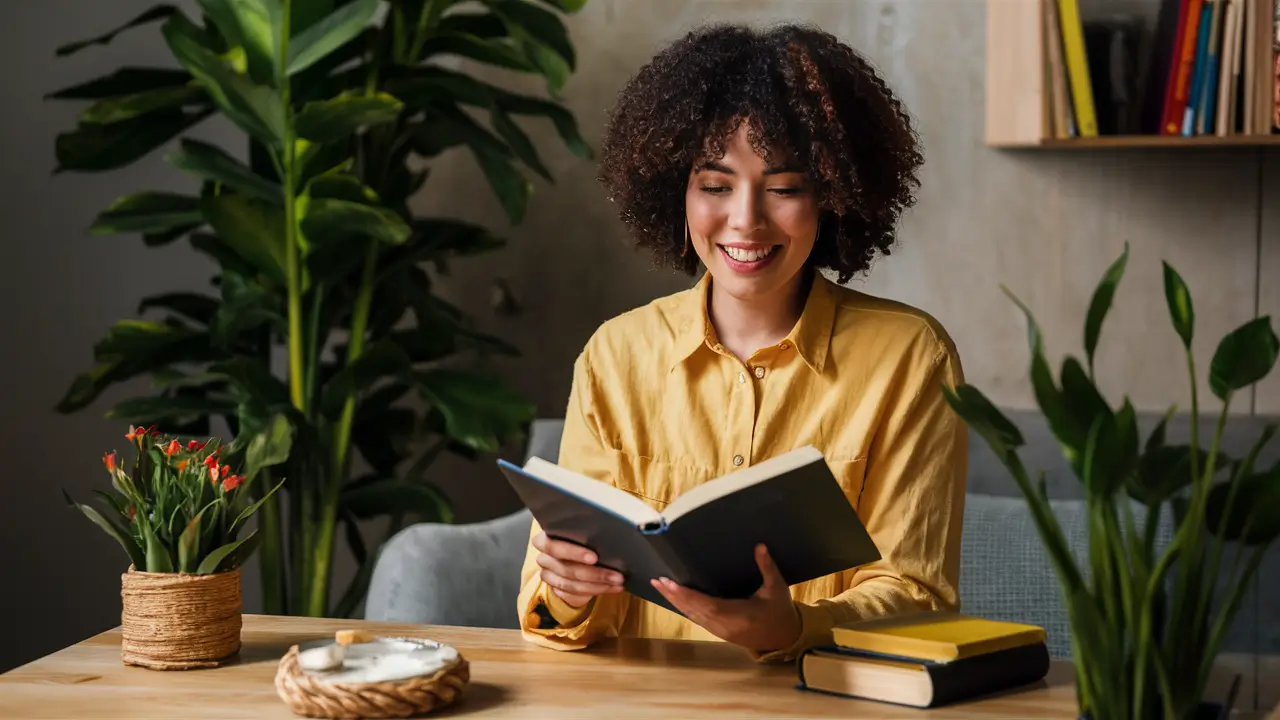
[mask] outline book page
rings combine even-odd
[[[523,466],[526,473],[579,497],[585,501],[614,513],[641,527],[662,522],[662,515],[640,499],[603,481],[596,480],[559,466],[534,456]]]
[[[760,462],[762,463],[727,474],[686,491],[669,504],[663,514],[669,524],[683,514],[747,487],[785,473],[794,469],[817,461],[824,462],[822,454],[813,446],[806,446]]]

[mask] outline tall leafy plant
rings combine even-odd
[[[1030,373],[1035,398],[1074,472],[1083,483],[1089,517],[1089,541],[1085,565],[1077,562],[1049,505],[1042,474],[1034,484],[1017,451],[1024,442],[1020,432],[977,388],[967,385],[943,390],[949,403],[988,444],[1010,472],[1031,507],[1033,519],[1058,576],[1071,623],[1079,706],[1085,718],[1195,718],[1224,639],[1268,548],[1280,534],[1280,461],[1268,468],[1257,467],[1258,456],[1276,433],[1276,425],[1267,425],[1245,458],[1229,458],[1220,445],[1233,400],[1272,372],[1280,346],[1268,316],[1251,319],[1221,339],[1208,367],[1208,385],[1221,404],[1214,434],[1200,438],[1199,376],[1192,347],[1196,323],[1191,295],[1182,277],[1167,262],[1163,266],[1164,287],[1170,319],[1184,350],[1191,390],[1191,427],[1189,444],[1169,444],[1167,430],[1173,407],[1144,440],[1138,430],[1135,409],[1127,397],[1115,408],[1095,385],[1094,358],[1103,325],[1128,262],[1128,245],[1097,286],[1084,323],[1085,363],[1067,355],[1056,378],[1046,359],[1041,331],[1028,307],[1009,294],[1025,315],[1031,354]],[[1158,547],[1159,519],[1167,510],[1173,519],[1173,538],[1166,548]]]
[[[578,11],[586,0],[488,0],[466,4],[447,0],[200,0],[198,18],[161,4],[106,34],[59,48],[59,56],[90,50],[133,28],[158,27],[177,67],[127,67],[51,94],[51,98],[89,102],[75,128],[56,139],[57,172],[100,173],[124,168],[165,146],[168,163],[200,180],[194,195],[154,188],[122,196],[103,211],[89,228],[93,235],[137,234],[151,248],[184,240],[214,263],[213,293],[173,292],[142,299],[138,317],[119,321],[94,348],[94,366],[74,379],[57,408],[64,413],[85,409],[109,386],[139,377],[149,378],[154,392],[114,404],[107,417],[181,434],[208,435],[211,421],[223,418],[242,450],[278,414],[288,419],[293,451],[277,472],[285,479],[285,500],[269,497],[260,509],[262,579],[266,611],[309,615],[348,614],[361,600],[379,544],[365,542],[359,520],[389,515],[389,534],[410,517],[448,521],[451,506],[424,474],[440,454],[489,452],[522,432],[534,413],[531,404],[481,368],[485,357],[517,354],[511,345],[476,330],[463,313],[433,292],[433,276],[447,273],[452,260],[496,251],[505,241],[484,226],[442,217],[417,217],[409,205],[429,177],[430,160],[453,148],[473,155],[511,224],[522,221],[533,189],[527,173],[551,176],[518,116],[549,122],[572,153],[589,159],[591,150],[557,95],[577,62],[561,14]],[[458,58],[544,78],[547,97],[510,92],[446,66]],[[338,528],[343,528],[361,571],[336,603],[328,597]],[[215,115],[227,119],[247,137],[241,155],[186,135]],[[371,471],[355,476],[354,455],[361,456]]]

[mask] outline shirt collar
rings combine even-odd
[[[815,271],[800,319],[785,339],[779,343],[782,349],[792,345],[806,364],[819,375],[823,372],[830,344],[836,306],[833,283],[820,273]],[[710,273],[704,272],[694,287],[685,292],[678,305],[676,333],[668,369],[673,369],[703,347],[714,348],[719,342],[707,311],[707,301],[711,283]]]

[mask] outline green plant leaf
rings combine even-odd
[[[190,573],[195,570],[197,557],[199,551],[200,529],[202,516],[207,509],[207,507],[191,519],[179,537],[178,542],[178,571],[184,573]]]
[[[439,369],[415,373],[418,392],[444,416],[447,434],[464,445],[480,451],[496,451],[504,441],[516,435],[535,416],[536,408],[515,391],[497,378],[466,371]]]
[[[156,112],[129,120],[108,125],[94,124],[82,124],[73,131],[59,134],[55,142],[57,165],[55,173],[70,171],[89,172],[101,172],[119,169],[135,162],[209,116],[212,110],[188,113],[173,109]]]
[[[201,87],[194,86],[166,88],[141,92],[129,95],[101,100],[88,107],[81,115],[81,121],[86,124],[112,124],[146,115],[162,110],[195,106],[199,109],[207,108],[208,104],[207,94]]]
[[[282,479],[264,495],[240,512],[230,526],[229,534],[234,536],[236,532],[242,525],[246,521],[255,514],[266,501],[275,494],[278,489],[284,484],[285,480]]]
[[[1214,485],[1210,491],[1205,510],[1205,516],[1209,532],[1216,534],[1224,519],[1226,523],[1222,535],[1224,541],[1241,542],[1247,545],[1265,545],[1280,537],[1280,463],[1266,472],[1250,474],[1238,479]],[[1227,497],[1233,483],[1239,484],[1229,515],[1224,518]]]
[[[144,233],[158,233],[185,226],[202,223],[204,219],[197,198],[163,192],[145,192],[121,197],[111,203],[95,220],[88,230],[91,235],[104,235],[139,232]]]
[[[204,216],[217,233],[220,240],[279,287],[286,287],[284,214],[281,208],[238,195],[221,195],[202,197],[201,204]]]
[[[239,566],[249,557],[260,541],[257,528],[244,538],[223,545],[211,551],[201,562],[196,570],[196,574],[213,574],[219,572],[229,571]]]
[[[174,572],[172,561],[168,550],[158,536],[155,528],[148,524],[143,524],[143,533],[146,547],[145,552],[145,571],[155,573],[169,573]]]
[[[440,19],[436,26],[436,36],[450,36],[455,35],[470,36],[486,40],[504,40],[508,38],[508,34],[505,23],[497,16],[489,12],[451,12]]]
[[[148,9],[124,24],[104,34],[91,38],[66,44],[57,48],[55,52],[58,57],[69,56],[94,45],[106,45],[113,41],[116,36],[128,30],[167,18],[178,11],[174,5],[162,4]]]
[[[293,445],[295,430],[293,423],[282,413],[276,413],[271,418],[264,429],[252,437],[247,446],[244,475],[247,481],[252,480],[263,468],[277,465],[288,460]]]
[[[491,112],[491,123],[495,131],[507,144],[519,159],[527,166],[549,182],[555,182],[545,166],[537,150],[527,134],[512,120],[511,116],[499,107],[495,107]]]
[[[1193,478],[1191,471],[1191,449],[1189,445],[1176,445],[1151,448],[1145,451],[1139,461],[1137,472],[1129,487],[1129,495],[1149,506],[1157,505],[1172,497],[1192,482]],[[1199,467],[1203,467],[1207,459],[1207,452],[1200,448],[1197,454]]]
[[[1064,358],[1061,374],[1061,393],[1062,403],[1070,422],[1075,426],[1072,430],[1073,436],[1077,433],[1084,436],[1099,417],[1109,417],[1113,414],[1111,409],[1081,364],[1076,358],[1068,356]]]
[[[1226,400],[1230,393],[1253,385],[1268,375],[1275,365],[1280,348],[1280,341],[1272,328],[1269,316],[1262,316],[1249,321],[1226,335],[1219,344],[1210,364],[1209,381],[1211,389],[1219,399]]]
[[[489,39],[462,32],[445,32],[432,35],[423,45],[422,55],[425,60],[440,55],[452,55],[520,72],[538,72],[538,68],[530,62],[522,51],[499,39]],[[498,20],[500,31],[502,26]]]
[[[412,483],[396,479],[384,479],[356,487],[344,488],[340,496],[340,504],[344,510],[359,519],[363,519],[400,513],[408,513],[420,516],[421,521],[449,523],[453,522],[453,512],[449,499],[435,487],[424,483]]]
[[[500,203],[510,223],[515,226],[522,222],[527,211],[528,203],[534,187],[515,166],[502,155],[472,146],[472,153]]]
[[[550,50],[551,57],[529,57],[533,62],[547,73],[547,69],[543,64],[554,58],[563,66],[563,72],[566,77],[576,66],[575,51],[564,22],[555,14],[536,5],[520,0],[488,0],[489,7],[507,26],[508,33],[520,43]]]
[[[1094,366],[1094,359],[1100,336],[1103,322],[1110,309],[1115,293],[1125,271],[1129,253],[1129,245],[1126,241],[1122,254],[1108,269],[1094,292],[1087,314],[1084,335],[1085,348],[1090,375]]]
[[[249,281],[238,271],[227,271],[222,276],[222,302],[210,326],[211,341],[214,346],[220,348],[230,348],[244,333],[254,333],[266,327],[282,334],[287,331],[283,298],[272,293],[257,283]]]
[[[360,34],[378,8],[379,0],[356,0],[338,8],[293,39],[290,44],[287,74],[294,75],[309,67]]]
[[[125,551],[135,567],[141,569],[146,567],[145,557],[141,549],[119,519],[112,521],[90,505],[77,503],[63,489],[63,494],[67,504],[77,509],[109,535],[116,540]]]
[[[181,142],[181,150],[167,155],[168,161],[177,168],[207,180],[222,184],[248,196],[276,204],[283,204],[283,190],[282,186],[255,173],[248,167],[220,148],[200,141],[184,138]]]
[[[308,103],[296,117],[297,132],[300,137],[315,142],[326,143],[338,141],[351,135],[361,128],[378,125],[394,121],[404,106],[401,102],[387,93],[377,93],[373,95],[351,92],[347,92],[330,99]]]
[[[1137,460],[1138,434],[1135,411],[1127,399],[1120,411],[1113,415],[1109,412],[1098,414],[1093,418],[1083,451],[1082,475],[1087,491],[1091,497],[1107,501],[1128,482]]]
[[[413,234],[410,240],[403,245],[389,250],[382,254],[379,264],[378,279],[382,280],[410,266],[415,266],[424,262],[433,262],[439,258],[455,256],[466,256],[485,253],[506,246],[506,240],[481,225],[444,218],[417,218],[413,224]]]
[[[1018,428],[996,408],[984,394],[974,386],[962,384],[952,389],[945,386],[942,391],[948,403],[964,421],[988,442],[999,456],[1006,457],[1025,442]]]
[[[540,1],[557,8],[563,12],[572,14],[578,12],[587,4],[587,0],[542,0]]]
[[[123,67],[108,75],[97,78],[46,94],[44,99],[71,100],[100,100],[168,89],[181,89],[190,84],[193,78],[186,70],[163,68],[135,67]]]
[[[1189,291],[1184,281],[1173,267],[1164,261],[1163,268],[1164,286],[1167,304],[1173,325],[1185,348],[1190,350],[1194,334],[1194,309]]]
[[[204,396],[179,395],[175,396],[149,396],[132,398],[119,402],[106,413],[106,418],[120,420],[136,424],[155,423],[186,418],[195,415],[228,414],[235,412],[236,404],[229,399]]]
[[[230,44],[244,49],[249,75],[257,85],[275,86],[276,39],[279,34],[279,27],[272,19],[273,12],[268,6],[277,7],[279,0],[200,0],[200,4],[204,10],[214,21],[223,36],[229,40]]]
[[[413,151],[424,157],[434,157],[453,147],[464,145],[508,158],[514,157],[512,151],[501,139],[456,107],[430,109],[426,111],[423,122],[413,130],[411,135]]]
[[[152,309],[163,309],[186,317],[203,325],[207,325],[211,322],[219,307],[218,301],[211,297],[195,293],[183,292],[175,292],[145,297],[139,304],[137,310],[138,314],[143,314]]]
[[[1081,459],[1091,423],[1078,423],[1068,408],[1064,393],[1058,388],[1045,356],[1042,334],[1031,310],[1006,287],[1001,286],[1003,291],[1023,313],[1027,328],[1027,338],[1031,356],[1031,377],[1034,393],[1041,411],[1054,434],[1062,446],[1065,456],[1076,473],[1082,477]]]
[[[355,361],[340,370],[324,385],[322,405],[327,415],[333,415],[340,411],[347,398],[364,390],[379,380],[390,377],[407,377],[412,367],[409,357],[399,345],[386,337],[376,341],[366,348]]]
[[[209,373],[226,378],[234,391],[244,398],[254,398],[267,407],[284,407],[290,404],[289,390],[285,382],[272,373],[267,363],[256,358],[244,357],[236,357],[231,359],[214,363],[209,366]],[[287,418],[279,418],[287,424]]]
[[[238,74],[221,58],[204,45],[200,30],[181,14],[175,14],[164,25],[163,34],[173,54],[206,90],[215,103],[229,119],[257,140],[277,148],[283,139],[285,120],[283,106],[277,93],[269,87],[254,84],[248,76]]]
[[[309,241],[316,245],[349,241],[356,238],[366,238],[390,245],[403,244],[411,233],[409,226],[399,214],[389,209],[346,200],[320,198],[311,200],[302,223],[302,228]]]

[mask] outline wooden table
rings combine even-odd
[[[557,652],[530,645],[515,631],[253,615],[244,617],[243,647],[238,661],[217,669],[162,673],[123,665],[119,659],[120,634],[116,628],[0,675],[0,719],[85,718],[264,720],[295,717],[275,694],[273,679],[278,659],[293,643],[328,636],[339,628],[360,627],[381,634],[426,637],[454,645],[471,663],[471,684],[458,702],[431,717],[640,719],[698,717],[749,718],[820,717],[1075,718],[1076,712],[1069,664],[1055,663],[1046,681],[984,699],[951,706],[941,713],[860,701],[797,690],[794,665],[758,665],[733,646],[719,643],[630,640],[611,640],[585,652]]]

